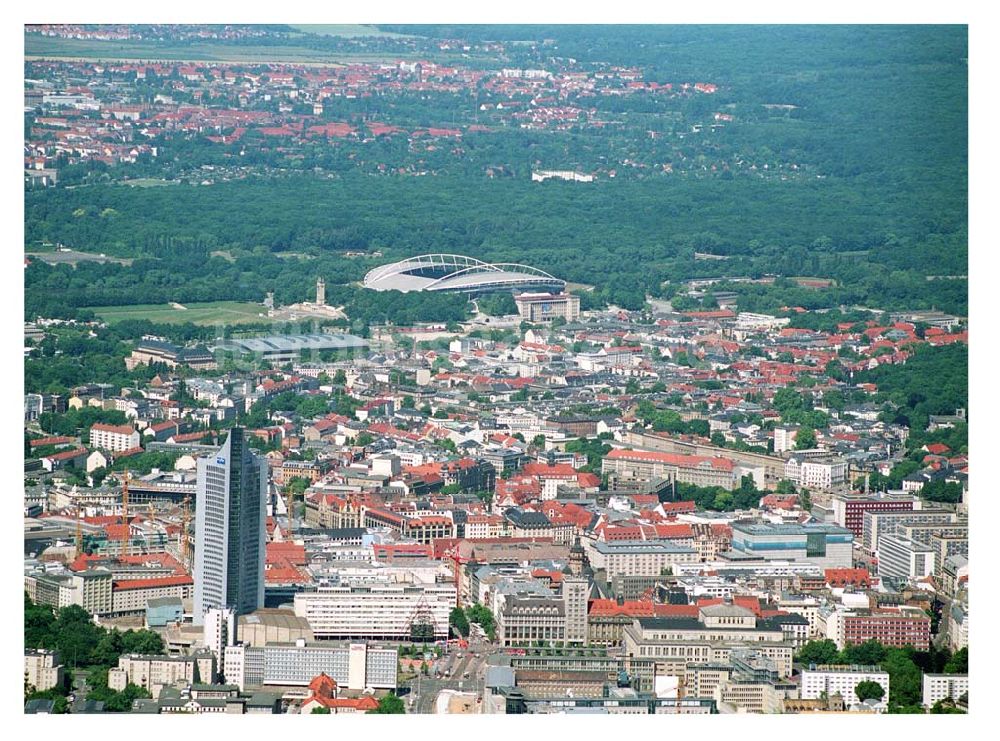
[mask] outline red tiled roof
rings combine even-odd
[[[724,458],[720,458],[700,456],[691,456],[679,454],[631,450],[617,449],[609,452],[606,458],[611,459],[657,462],[681,467],[692,468],[707,463],[714,468],[721,470],[732,470],[733,464],[731,460]]]
[[[44,457],[44,459],[55,461],[64,460],[68,460],[87,455],[88,451],[84,448],[76,448],[76,449],[54,453]]]
[[[56,445],[72,443],[74,442],[74,438],[63,436],[56,436],[52,437],[46,437],[34,439],[30,441],[30,448],[38,447],[50,445]]]
[[[101,423],[95,423],[90,429],[92,433],[94,430],[125,435],[130,435],[136,431],[131,425],[112,425]]]
[[[756,616],[761,617],[761,607],[759,598],[748,596],[733,596],[733,603],[734,605],[751,610]],[[706,598],[705,597],[697,599],[697,607],[699,608],[716,605],[723,604],[724,600],[721,598]]]
[[[150,588],[193,585],[194,581],[192,577],[188,575],[171,575],[173,576],[145,579],[121,580],[113,582],[113,591],[120,591],[134,589],[145,589]]]
[[[570,464],[560,464],[550,465],[542,463],[527,463],[521,468],[521,473],[526,476],[537,476],[541,478],[577,478],[578,473]]]
[[[308,583],[310,579],[298,569],[292,566],[266,568],[264,572],[265,583]]]

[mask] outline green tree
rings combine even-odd
[[[469,623],[466,614],[461,608],[457,606],[451,610],[449,617],[449,625],[455,629],[458,634],[464,637],[469,635]]]
[[[129,630],[124,633],[122,637],[123,649],[122,653],[134,653],[150,655],[156,655],[164,653],[165,647],[162,637],[158,633],[148,630]]]
[[[859,644],[847,646],[841,654],[842,663],[865,665],[876,665],[881,663],[885,658],[887,654],[887,650],[882,644],[875,640],[869,640]]]
[[[799,428],[795,436],[795,446],[796,450],[808,450],[816,447],[817,439],[815,431],[809,427],[804,426]]]
[[[968,674],[968,648],[966,647],[957,651],[944,666],[944,673],[951,674]]]
[[[776,493],[783,495],[796,494],[796,489],[795,484],[791,480],[785,479],[780,479],[776,486]]]
[[[881,663],[883,668],[890,676],[890,710],[896,712],[905,711],[907,707],[919,706],[922,694],[922,673],[913,660],[913,649],[888,649],[885,659]]]
[[[91,621],[91,616],[79,605],[70,605],[59,610],[54,628],[55,638],[55,646],[58,650],[62,659],[72,667],[92,664],[92,653],[105,631]]]
[[[797,661],[803,664],[832,664],[837,663],[839,652],[834,641],[828,639],[810,641],[803,645],[796,658]]]
[[[469,623],[478,623],[483,629],[492,641],[495,634],[495,618],[491,610],[484,605],[477,603],[465,609]]]
[[[879,683],[872,681],[861,681],[855,687],[855,694],[859,701],[863,702],[867,700],[872,699],[879,701],[884,697],[884,689]]]
[[[369,714],[405,714],[405,705],[402,699],[391,693],[389,693],[381,698],[376,709],[369,711]]]
[[[311,714],[331,714],[331,709],[327,707],[323,706],[318,706],[320,707],[315,707],[311,710]]]
[[[966,711],[959,709],[952,698],[943,698],[935,703],[932,707],[930,711],[931,714],[964,714]]]
[[[56,619],[53,609],[47,605],[36,605],[25,591],[24,598],[24,648],[51,648],[55,645],[54,638]]]

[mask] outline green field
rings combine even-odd
[[[242,45],[214,42],[108,41],[44,37],[37,34],[25,34],[25,60],[62,58],[71,61],[136,60],[147,62],[193,62],[248,63],[285,62],[309,65],[325,65],[354,62],[358,63],[392,61],[416,56],[410,52],[395,52],[390,54],[333,52],[293,45]]]
[[[189,322],[200,325],[231,324],[266,322],[266,310],[259,304],[229,301],[185,304],[186,309],[180,309],[168,304],[156,304],[123,306],[89,307],[96,315],[109,324],[130,319],[145,319],[159,323],[180,323]],[[265,317],[260,317],[259,313],[265,313]]]
[[[361,37],[413,38],[409,35],[381,31],[372,25],[354,24],[287,24],[292,28],[307,33],[330,36]]]

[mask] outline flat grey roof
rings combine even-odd
[[[221,345],[224,349],[232,349],[246,353],[265,353],[286,352],[308,350],[320,350],[362,348],[368,347],[368,342],[362,338],[346,334],[321,334],[280,335],[243,339],[232,339]]]

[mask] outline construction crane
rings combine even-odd
[[[83,554],[83,538],[81,512],[79,500],[76,504],[75,514],[76,518],[75,539],[77,557]]]
[[[124,536],[123,555],[129,555],[130,533],[128,515],[128,490],[129,472],[127,466],[124,470],[122,489],[122,511],[123,523],[125,527]]]
[[[182,563],[187,567],[188,553],[188,531],[190,523],[190,495],[186,494],[183,500],[183,504],[181,538],[181,555]]]
[[[293,521],[292,517],[293,513],[294,497],[294,489],[290,484],[286,486],[287,501],[286,505],[288,521],[288,536],[290,540],[293,529]]]

